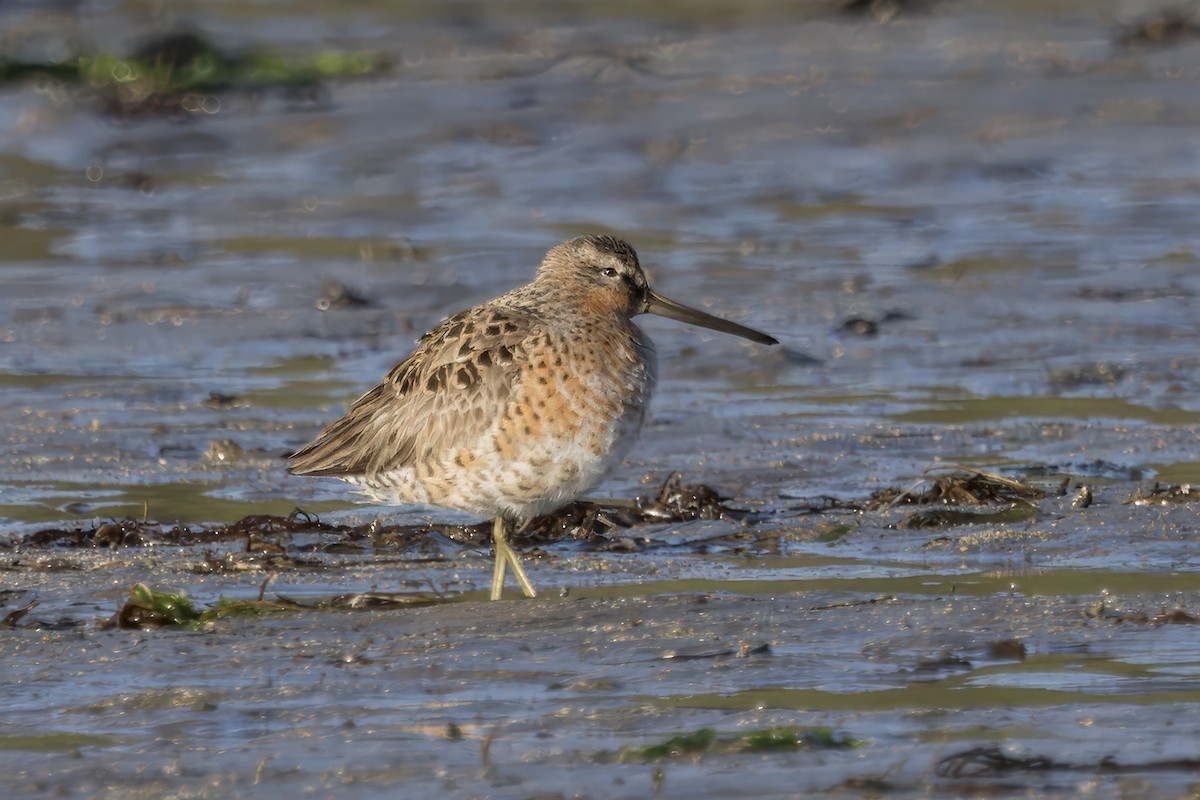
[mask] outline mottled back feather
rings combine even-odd
[[[343,477],[364,476],[368,478],[419,462],[456,445],[471,444],[493,427],[518,385],[525,342],[541,334],[541,323],[531,311],[494,302],[454,315],[420,339],[411,355],[389,372],[383,381],[358,399],[346,415],[326,428],[313,442],[288,456],[292,474]]]

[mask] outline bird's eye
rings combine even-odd
[[[609,267],[602,270],[603,276],[610,278],[614,278],[618,276],[618,271],[614,268]]]

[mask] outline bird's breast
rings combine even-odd
[[[579,446],[592,458],[604,458],[612,449],[619,433],[630,426],[640,427],[653,382],[653,354],[635,328],[622,336],[582,335],[555,340],[549,337],[528,351],[504,431],[514,441],[525,440],[526,445],[566,447],[573,444]]]
[[[525,349],[519,375],[515,376],[514,390],[490,440],[484,444],[484,460],[492,462],[493,503],[518,516],[547,513],[590,490],[625,456],[641,428],[654,379],[653,348],[635,327],[620,336],[587,335],[556,338],[547,334]]]

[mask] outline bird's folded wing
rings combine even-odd
[[[340,476],[364,475],[369,477],[413,464],[460,447],[471,447],[494,426],[505,410],[521,378],[520,365],[529,343],[542,334],[539,320],[529,312],[511,308],[489,308],[485,306],[457,314],[421,338],[412,354],[388,373],[381,383],[359,398],[345,415],[325,429],[314,441],[289,456],[292,474]]]

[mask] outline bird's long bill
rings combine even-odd
[[[770,345],[779,344],[775,338],[758,331],[681,304],[657,294],[647,289],[645,312],[687,323],[738,336],[761,344]]]

